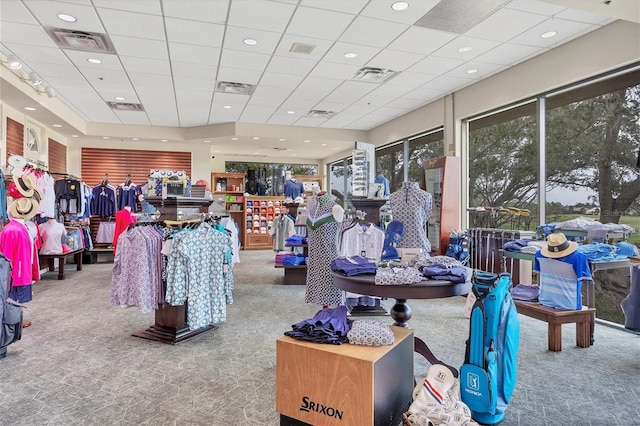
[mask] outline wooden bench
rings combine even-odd
[[[595,321],[595,308],[583,307],[583,310],[562,310],[549,307],[533,302],[526,302],[518,300],[514,300],[518,313],[543,321],[548,322],[548,350],[558,352],[562,351],[562,332],[561,328],[562,324],[572,323],[576,323],[576,346],[583,348],[589,347],[593,344],[592,333],[592,325]]]
[[[47,262],[49,271],[55,271],[54,259],[58,259],[58,280],[63,280],[65,276],[65,267],[66,259],[73,256],[76,264],[76,270],[81,271],[82,269],[82,263],[83,249],[79,249],[68,253],[56,254],[39,254],[40,263],[43,264]]]
[[[85,250],[84,257],[85,255],[85,263],[89,264],[93,264],[98,263],[98,255],[108,255],[111,259],[109,260],[113,261],[113,248],[103,248],[97,247],[99,248],[94,248],[89,250]]]

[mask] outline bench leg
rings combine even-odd
[[[562,351],[562,333],[561,324],[552,324],[550,321],[548,324],[548,347],[549,351],[558,352]]]
[[[81,271],[82,269],[82,263],[83,253],[82,251],[75,255],[76,267],[77,271]]]
[[[583,348],[588,348],[591,344],[591,320],[586,320],[584,321],[576,323],[576,346]]]
[[[49,258],[48,260],[47,258],[48,266],[48,270],[50,271],[54,271],[55,269],[54,259],[53,258]]]

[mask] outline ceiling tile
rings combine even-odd
[[[234,26],[277,32],[282,32],[286,27],[295,9],[295,5],[263,0],[245,0],[232,2],[228,20],[228,24]]]
[[[273,56],[266,70],[268,72],[272,73],[291,74],[299,76],[307,75],[316,65],[316,62],[311,60],[299,59],[289,57]]]
[[[427,82],[435,78],[435,75],[420,73],[405,71],[395,76],[391,79],[385,82],[384,85],[395,86],[400,86],[404,88],[414,88],[418,87]]]
[[[335,39],[336,34],[341,34],[348,26],[355,17],[348,14],[299,6],[297,9],[292,20],[287,28],[286,33],[301,36],[331,40]]]
[[[118,55],[153,59],[168,60],[167,43],[163,40],[155,40],[114,35],[110,37],[118,54]]]
[[[243,109],[225,109],[221,107],[218,108],[212,107],[209,117],[208,124],[215,124],[222,123],[235,122],[239,120],[242,110]]]
[[[511,9],[500,9],[475,26],[468,30],[464,35],[475,37],[505,42],[511,39],[544,21],[547,17],[546,16],[523,12]]]
[[[241,116],[241,120],[246,122],[253,123],[262,123],[267,121],[274,112],[274,108],[262,106],[247,105],[244,110]]]
[[[368,113],[372,112],[382,106],[383,106],[396,99],[396,96],[390,95],[382,96],[378,94],[376,89],[370,93],[360,99],[354,103],[354,106],[350,107],[345,111],[354,112],[364,112]]]
[[[135,91],[131,88],[128,90],[115,90],[110,88],[106,88],[97,91],[103,100],[108,101],[119,102],[136,103],[140,102]],[[122,97],[126,99],[124,101],[114,99],[117,97]]]
[[[173,79],[174,86],[176,90],[200,90],[208,92],[213,92],[214,88],[214,80],[210,79],[204,79],[185,76],[179,76],[175,75]]]
[[[448,93],[457,89],[465,86],[474,80],[457,77],[445,76],[441,76],[432,80],[421,87],[422,88],[427,87],[433,89],[440,90]]]
[[[319,126],[322,123],[326,121],[326,119],[324,118],[300,117],[294,124],[298,126],[315,127]]]
[[[247,105],[254,106],[266,106],[271,107],[274,111],[280,106],[282,102],[287,96],[272,97],[268,96],[262,96],[253,94],[250,99]]]
[[[460,36],[433,52],[432,55],[436,56],[464,60],[470,60],[498,46],[500,42],[464,36]],[[468,51],[460,52],[457,49],[464,48],[470,48],[472,49]]]
[[[262,73],[258,71],[238,69],[239,68],[233,68],[219,67],[217,79],[219,81],[226,81],[242,83],[251,84],[257,84],[259,81]]]
[[[550,18],[539,24],[522,34],[510,40],[511,43],[534,46],[541,47],[549,47],[557,43],[561,43],[571,39],[592,27],[592,25],[579,22],[564,20],[562,19]],[[557,36],[546,38],[542,38],[541,35],[550,31],[557,31]]]
[[[412,90],[403,97],[406,99],[413,99],[420,100],[426,103],[428,101],[434,99],[438,99],[442,97],[447,93],[445,90],[428,87],[424,84],[422,87]]]
[[[72,79],[76,77],[81,76],[81,74],[76,67],[70,64],[69,65],[53,64],[47,64],[44,66],[38,67],[36,72],[45,79],[49,77],[56,77],[60,78],[63,76],[68,76]]]
[[[202,46],[217,47],[221,47],[225,29],[223,25],[205,22],[191,21],[175,18],[166,17],[165,20],[167,35],[167,41],[172,42],[190,44]]]
[[[361,15],[384,20],[411,25],[415,24],[419,19],[440,2],[440,0],[423,0],[410,2],[409,7],[402,11],[393,10],[391,6],[398,0],[376,0],[370,2],[361,13]]]
[[[224,41],[224,48],[255,53],[259,53],[272,54],[275,50],[280,40],[281,34],[276,32],[264,31],[255,29],[239,27],[228,26],[226,30]],[[259,44],[251,46],[246,45],[243,41],[248,38],[256,40]]]
[[[127,72],[128,75],[131,81],[135,86],[160,87],[171,87],[173,83],[171,75],[167,75],[153,74],[137,72]]]
[[[432,56],[428,56],[408,69],[409,72],[414,72],[435,75],[443,74],[459,66],[465,62],[464,60],[438,57]]]
[[[320,62],[316,66],[309,75],[310,77],[343,80],[348,80],[362,67],[355,65],[351,65],[332,63]]]
[[[347,1],[341,0],[300,0],[300,5],[309,7],[353,14],[358,14],[370,0],[351,0]]]
[[[424,55],[416,53],[405,52],[387,49],[383,50],[366,64],[368,66],[399,71],[405,70],[424,58]]]
[[[401,98],[388,103],[387,106],[391,108],[399,108],[407,110],[412,110],[424,105],[423,101],[415,99],[411,99]]]
[[[148,118],[146,113],[143,111],[114,111],[115,114],[120,120],[123,123],[138,125],[149,125],[151,124]]]
[[[57,48],[19,44],[15,43],[3,42],[1,43],[7,47],[22,60],[31,64],[37,63],[44,64],[72,65],[70,61],[60,48]]]
[[[169,43],[169,52],[171,56],[171,60],[174,61],[190,63],[197,63],[207,65],[217,66],[219,62],[220,48],[202,46],[198,46],[190,44],[174,43]]]
[[[342,103],[346,102],[351,103],[359,99],[376,88],[377,88],[377,84],[362,82],[348,81],[343,83],[331,93],[322,100],[328,102]]]
[[[387,83],[381,85],[370,93],[366,98],[368,99],[370,96],[379,97],[390,98],[383,103],[384,104],[405,94],[410,91],[417,86],[395,86],[391,84],[392,80]],[[356,102],[361,104],[361,101]]]
[[[216,77],[217,67],[203,64],[199,64],[180,62],[172,62],[172,71],[174,78],[178,76],[181,77],[215,81]]]
[[[121,71],[123,68],[118,56],[111,54],[87,52],[78,50],[64,49],[63,52],[75,66],[99,70],[116,70]],[[95,64],[88,62],[88,59],[97,59],[103,62],[99,64]]]
[[[128,72],[167,75],[171,75],[171,71],[170,64],[165,61],[154,59],[131,57],[121,57],[122,64]]]
[[[68,4],[47,0],[38,0],[34,1],[25,2],[26,6],[36,18],[40,25],[84,31],[88,31],[102,33],[105,31],[100,20],[99,20],[95,9],[91,6]],[[68,14],[77,18],[77,22],[67,22],[59,19],[57,15],[61,13]],[[22,3],[17,1],[2,1],[2,3]]]
[[[411,27],[400,36],[392,43],[388,47],[395,50],[418,53],[427,55],[431,53],[455,38],[456,34],[420,27]]]
[[[0,4],[0,14],[3,22],[10,22],[27,24],[38,25],[38,21],[35,19],[31,13],[25,6],[22,2],[14,1],[2,1]]]
[[[348,103],[341,103],[322,101],[315,105],[313,109],[326,111],[330,111],[334,112],[339,113],[347,108],[350,104]]]
[[[271,99],[279,105],[281,103],[291,94],[291,90],[286,90],[281,87],[277,87],[269,86],[264,85],[261,80],[261,83],[254,92],[252,97],[259,97]]]
[[[329,62],[340,63],[351,65],[357,65],[362,66],[381,51],[380,48],[341,42],[336,42],[323,58],[323,61]],[[345,53],[356,53],[358,57],[352,58],[346,58]]]
[[[225,105],[230,105],[234,109],[240,109],[244,107],[250,99],[250,95],[244,95],[224,93],[216,92],[213,99],[213,105],[221,107]]]
[[[184,19],[214,23],[224,24],[226,20],[228,7],[228,1],[181,0],[179,1],[163,1],[162,5],[165,16]]]
[[[3,22],[0,26],[0,39],[3,43],[10,42],[27,45],[33,45],[56,48],[57,46],[41,26],[10,22]]]
[[[225,67],[246,69],[260,71],[264,71],[271,58],[271,56],[267,54],[254,53],[239,51],[228,49],[223,49],[221,60],[221,64]]]
[[[119,10],[119,11],[136,12],[143,14],[162,15],[160,0],[146,0],[142,1],[120,0],[93,0],[93,3],[99,8],[105,8]]]
[[[160,16],[128,12],[122,10],[104,9],[99,7],[98,11],[100,18],[109,34],[161,40],[165,40],[165,31],[163,23],[163,18]],[[130,3],[140,3],[138,2],[127,2]]]
[[[503,7],[510,9],[514,9],[526,12],[538,14],[548,16],[552,16],[565,10],[565,7],[550,3],[545,1],[531,0],[512,0]]]
[[[506,65],[514,64],[519,62],[525,58],[527,58],[536,53],[545,50],[537,47],[520,45],[510,43],[506,43],[500,45],[488,52],[476,58],[477,61],[485,63],[492,63]]]
[[[473,61],[470,61],[459,67],[447,73],[448,76],[478,80],[486,77],[490,75],[494,74],[504,68],[504,65],[490,64]],[[468,73],[467,70],[477,70],[477,72],[472,73]]]
[[[292,89],[296,87],[300,84],[304,78],[302,75],[284,74],[273,72],[265,72],[261,78],[260,83],[268,86],[277,87],[288,89]]]
[[[555,16],[557,18],[575,21],[590,24],[603,24],[611,18],[608,17],[582,10],[574,9],[570,9],[568,8],[563,11],[559,13]]]
[[[408,25],[359,16],[354,21],[340,37],[339,40],[348,43],[352,43],[382,48],[388,45],[407,29]]]
[[[279,114],[277,115],[273,115],[269,118],[268,123],[270,124],[289,125],[293,125],[298,119],[299,118],[291,115],[284,114],[286,115]]]

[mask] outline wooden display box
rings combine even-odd
[[[312,343],[284,336],[276,341],[276,411],[281,414],[281,425],[306,424],[317,426],[332,425],[376,425],[394,426],[402,423],[402,413],[406,411],[411,403],[414,384],[413,358],[414,342],[412,329],[391,326],[395,336],[394,345],[375,347],[345,344],[337,345]]]

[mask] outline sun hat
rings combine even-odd
[[[35,200],[31,198],[20,198],[13,201],[10,206],[9,212],[13,218],[18,218],[29,219],[33,217],[38,213],[39,203]]]
[[[577,250],[578,244],[572,241],[568,241],[564,233],[551,233],[547,238],[547,247],[541,249],[541,253],[546,257],[553,258],[558,258],[566,256],[572,253]]]
[[[19,155],[11,155],[8,160],[8,164],[12,167],[11,171],[14,175],[14,171],[16,175],[20,175],[23,171],[24,168],[27,164],[27,159]]]
[[[28,175],[23,175],[21,176],[17,175],[13,175],[13,182],[17,190],[22,196],[27,197],[32,197],[36,189],[36,184],[35,180],[32,176]]]

